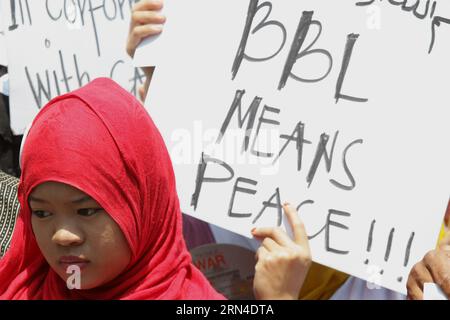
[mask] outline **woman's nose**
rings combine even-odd
[[[52,239],[52,241],[56,244],[63,246],[75,246],[79,245],[83,243],[83,239],[82,236],[72,231],[70,231],[64,228],[59,228],[55,233]]]

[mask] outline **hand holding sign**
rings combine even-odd
[[[290,204],[284,204],[283,209],[293,230],[293,240],[280,228],[256,228],[252,230],[252,234],[258,238],[264,239],[261,246],[258,250],[256,256],[257,262],[255,267],[254,290],[255,296],[257,300],[270,299],[297,299],[298,295],[303,284],[311,264],[311,254],[307,236],[303,222],[299,218],[295,209]]]
[[[129,33],[127,39],[127,52],[131,58],[133,57],[137,47],[144,38],[155,36],[162,32],[162,25],[166,20],[165,16],[158,12],[163,6],[162,0],[144,0],[135,5],[132,10]],[[141,100],[144,101],[149,87],[154,68],[155,67],[143,67],[142,69],[147,77],[144,85],[139,87],[139,95]]]
[[[130,30],[127,42],[127,53],[133,58],[136,49],[142,39],[159,34],[162,30],[162,25],[165,21],[165,16],[157,12],[162,9],[164,3],[160,0],[144,0],[133,6],[130,25]]]
[[[438,249],[428,252],[421,261],[414,266],[411,271],[407,282],[408,298],[414,300],[420,300],[424,299],[424,283],[436,283],[450,300],[450,251],[449,247],[450,243],[450,238],[448,233],[447,235],[440,244]]]

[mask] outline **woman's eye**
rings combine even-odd
[[[86,208],[84,209],[80,209],[78,210],[78,214],[84,216],[92,216],[96,214],[98,212],[102,210],[103,209],[97,208]]]
[[[32,211],[32,214],[41,219],[46,218],[52,215],[50,214],[52,213],[45,211],[35,210],[37,211]]]

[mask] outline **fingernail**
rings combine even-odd
[[[284,205],[285,206],[290,206],[290,203],[289,202],[285,202]]]
[[[255,227],[251,229],[251,233],[254,233],[256,231],[256,227]]]

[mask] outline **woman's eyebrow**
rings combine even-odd
[[[82,197],[75,199],[71,201],[70,202],[74,204],[78,204],[89,201],[93,200],[92,197],[88,196],[82,196]],[[43,199],[38,198],[34,196],[30,195],[29,197],[29,201],[44,203],[45,203],[49,202]]]
[[[43,199],[37,198],[31,195],[29,197],[29,201],[44,203],[47,203],[47,201]]]
[[[83,196],[77,199],[71,201],[71,203],[75,204],[79,204],[89,201],[93,200],[91,196],[86,195],[84,196]]]

